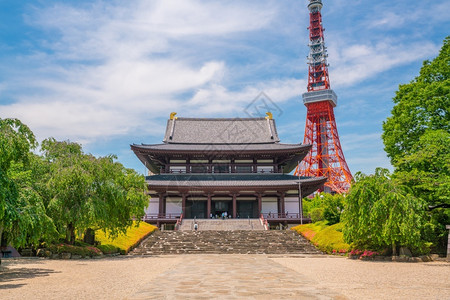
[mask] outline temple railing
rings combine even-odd
[[[181,219],[182,214],[161,214],[158,213],[154,214],[145,214],[142,219],[142,221],[148,221],[162,219],[171,219],[175,220],[177,219]]]
[[[263,213],[262,212],[261,217],[266,220],[285,219],[296,219],[300,220],[301,219],[301,215],[298,213]],[[304,220],[309,220],[309,218],[304,216],[303,217]]]

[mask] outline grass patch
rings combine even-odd
[[[339,223],[329,226],[326,223],[326,221],[322,221],[314,223],[303,225],[299,225],[291,229],[294,230],[309,240],[317,247],[322,251],[330,254],[335,253],[345,254],[349,251],[350,245],[344,242],[342,230],[344,224]]]
[[[95,238],[100,244],[98,248],[102,250],[106,254],[111,254],[117,252],[113,250],[116,249],[122,254],[126,254],[141,242],[145,238],[157,229],[157,227],[141,221],[137,227],[135,221],[132,226],[127,230],[126,234],[120,234],[117,238],[113,239],[111,238],[101,230],[97,230],[95,234]]]

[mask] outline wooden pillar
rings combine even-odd
[[[233,214],[232,216],[234,220],[237,216],[237,205],[236,194],[234,194],[232,195],[233,199],[232,197],[233,201],[232,199]]]
[[[207,218],[210,218],[211,212],[211,194],[208,194],[207,197]]]
[[[281,214],[281,205],[280,196],[281,195],[277,194],[277,213],[280,214]]]
[[[186,194],[184,193],[182,193],[182,217],[185,218],[186,216]]]
[[[164,205],[165,203],[164,198],[165,198],[163,193],[160,193],[158,194],[159,198],[159,209],[158,214],[159,216],[163,216],[164,212],[165,208],[164,210]]]
[[[283,192],[281,193],[280,194],[280,198],[281,208],[282,216],[283,218],[286,212],[285,209],[285,193]]]
[[[259,218],[262,212],[262,196],[259,192],[257,195],[258,203],[258,216]]]

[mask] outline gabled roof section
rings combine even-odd
[[[168,120],[165,136],[163,142],[169,144],[261,144],[271,144],[280,142],[276,128],[275,120],[268,118],[183,118],[173,118]]]

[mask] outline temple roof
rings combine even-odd
[[[237,188],[253,188],[258,189],[270,187],[275,188],[298,189],[299,183],[299,177],[285,174],[164,174],[160,175],[147,176],[146,181],[150,189],[155,188],[159,189],[176,188]],[[323,185],[328,180],[324,177],[300,177],[300,184],[301,182],[303,196],[306,196],[313,192]]]
[[[168,120],[165,135],[163,142],[170,144],[265,144],[271,144],[280,142],[276,129],[275,120],[268,118],[183,118],[173,118]]]
[[[170,151],[172,150],[177,152],[190,151],[218,151],[223,152],[230,151],[234,152],[239,151],[269,151],[273,150],[278,151],[287,150],[302,151],[308,152],[311,147],[310,145],[294,144],[290,144],[274,143],[272,144],[153,144],[131,145],[132,149],[141,150],[155,150]]]

